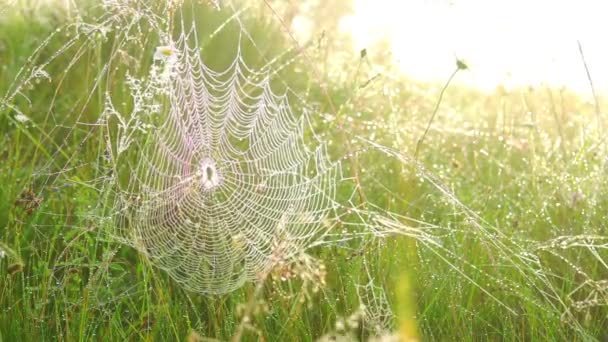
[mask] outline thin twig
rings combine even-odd
[[[418,139],[414,155],[414,159],[417,159],[420,148],[428,132],[437,113],[444,94],[449,85],[459,70],[466,69],[466,66],[462,68],[460,63],[457,63],[457,68],[453,72],[443,87],[441,91],[437,102],[434,109],[431,117],[423,134],[420,139]]]
[[[587,77],[591,90],[594,101],[597,122],[598,128],[601,132],[602,127],[602,123],[601,118],[599,101],[598,101],[594,85],[592,79],[591,74],[586,61],[583,51],[581,43],[578,39],[577,43],[582,62],[585,68],[586,73]]]

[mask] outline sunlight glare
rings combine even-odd
[[[608,30],[608,22],[603,17],[608,7],[604,2],[591,0],[573,1],[561,1],[541,0],[536,1],[516,0],[511,1],[445,0],[353,0],[354,13],[342,21],[342,29],[351,31],[357,49],[369,48],[382,39],[388,39],[392,54],[405,74],[415,79],[427,81],[444,81],[454,69],[455,57],[464,59],[470,67],[470,72],[460,74],[455,81],[486,90],[493,90],[499,83],[509,88],[513,86],[547,84],[557,87],[565,86],[580,93],[589,94],[590,88],[577,44],[580,40],[597,92],[608,92],[608,52],[605,35]]]

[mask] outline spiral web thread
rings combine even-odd
[[[159,58],[166,77],[170,112],[159,123],[145,129],[151,135],[143,144],[138,140],[126,148],[141,150],[126,192],[130,198],[137,197],[137,206],[130,215],[130,234],[134,244],[187,288],[198,292],[223,293],[239,287],[244,281],[254,279],[273,265],[269,257],[280,244],[286,244],[291,255],[313,242],[326,226],[324,222],[333,209],[338,168],[330,161],[323,143],[310,149],[303,140],[308,123],[305,115],[297,120],[291,110],[286,97],[273,93],[268,77],[247,69],[239,52],[231,66],[221,73],[208,69],[201,59],[194,30],[180,36],[174,47],[165,52],[168,56]]]
[[[572,313],[577,310],[605,305],[606,284],[603,279],[592,279],[566,250],[582,249],[593,254],[604,268],[606,264],[599,253],[606,250],[605,237],[568,236],[542,243],[508,237],[463,204],[437,177],[398,151],[345,130],[344,134],[361,146],[347,154],[331,158],[327,143],[311,128],[313,119],[305,112],[293,113],[286,94],[293,95],[299,102],[307,102],[288,90],[283,96],[272,91],[271,83],[282,80],[275,74],[288,63],[279,55],[260,68],[249,68],[239,49],[230,66],[219,72],[205,65],[195,24],[182,17],[176,40],[170,39],[171,24],[142,1],[103,1],[103,14],[92,23],[78,22],[68,27],[79,33],[44,61],[29,60],[0,103],[0,110],[7,108],[26,118],[32,115],[16,99],[27,98],[28,86],[41,79],[52,79],[45,69],[63,55],[73,54],[66,72],[99,46],[94,37],[115,34],[115,48],[85,98],[74,105],[73,117],[48,114],[54,124],[51,130],[30,121],[32,131],[46,138],[67,133],[46,165],[36,173],[44,187],[68,185],[91,190],[97,198],[97,206],[77,212],[78,219],[66,219],[66,227],[108,229],[111,237],[137,248],[186,289],[201,293],[227,293],[269,271],[278,259],[285,260],[315,246],[330,245],[349,249],[349,241],[384,239],[390,236],[407,236],[415,239],[421,260],[440,259],[464,280],[473,284],[514,316],[518,309],[498,299],[495,288],[517,300],[564,317],[564,321],[584,335],[584,330]],[[358,168],[352,158],[369,156],[398,165],[413,165],[420,178],[432,185],[458,216],[468,220],[465,228],[444,227],[414,220],[362,199],[360,187],[381,190],[387,199],[401,196],[376,177],[362,185],[352,170]],[[132,45],[138,47],[150,36],[158,36],[163,45],[144,57],[155,60],[145,77],[126,76],[133,104],[130,113],[114,104],[116,93],[105,81],[110,69]],[[585,281],[568,297],[561,296],[553,281],[559,277],[540,260],[547,253],[563,261]],[[448,241],[456,236],[470,236],[491,251],[493,266],[476,265],[461,256],[462,251]],[[80,145],[104,143],[93,160],[79,161],[78,151],[68,156],[70,137],[82,131],[88,132]],[[92,123],[83,119],[86,103],[101,89],[106,99],[102,115]],[[258,48],[239,16],[245,9],[234,9],[230,21],[238,23],[241,38]],[[517,282],[491,270],[497,266],[516,270],[528,283],[525,290]],[[93,166],[91,179],[71,177],[78,171]],[[65,218],[69,215],[49,210],[38,214]],[[387,313],[386,298],[377,297],[381,311]],[[171,2],[160,13],[181,7]],[[373,299],[360,292],[361,300],[373,304]],[[42,51],[58,30],[35,53]],[[375,291],[371,282],[362,290]]]

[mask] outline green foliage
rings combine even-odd
[[[0,260],[0,341],[79,340],[183,340],[192,332],[224,340],[232,337],[242,320],[243,306],[257,289],[253,283],[228,295],[207,297],[186,292],[132,249],[108,240],[92,222],[78,221],[82,212],[96,212],[95,190],[51,181],[35,183],[32,175],[48,163],[50,154],[60,166],[81,155],[101,155],[96,140],[81,144],[89,132],[66,128],[77,118],[90,121],[102,110],[102,98],[94,93],[90,102],[73,109],[74,100],[92,95],[88,86],[100,71],[100,61],[110,52],[113,41],[109,39],[77,61],[76,72],[39,89],[28,105],[31,122],[19,123],[8,106],[0,112],[0,248],[10,248],[12,254]],[[606,268],[600,264],[606,250],[569,251],[559,255],[548,249],[539,261],[553,274],[550,281],[560,292],[555,297],[572,299],[567,303],[523,301],[511,293],[512,284],[532,299],[540,290],[519,270],[493,263],[493,253],[481,237],[470,236],[470,218],[420,176],[418,171],[373,155],[359,160],[366,196],[379,206],[426,223],[455,230],[446,247],[463,252],[452,263],[471,274],[472,281],[464,280],[456,269],[406,236],[376,241],[355,253],[345,248],[317,248],[314,255],[325,261],[327,286],[304,301],[297,300],[303,290],[299,281],[267,281],[245,336],[247,340],[314,340],[335,329],[336,318],[351,315],[359,306],[355,285],[371,278],[388,288],[388,297],[394,302],[401,296],[399,282],[407,273],[415,307],[399,310],[415,312],[420,336],[426,340],[605,340],[608,317],[605,304],[581,309],[573,314],[577,324],[566,324],[551,306],[564,306],[558,310],[564,313],[586,297],[574,286],[590,279],[606,279]],[[588,124],[594,116],[594,107],[564,90],[546,89],[497,90],[493,95],[451,86],[446,93],[418,158],[471,211],[496,228],[496,239],[552,241],[566,235],[583,234],[606,237],[608,217],[605,146],[600,133]],[[376,82],[374,71],[358,61],[375,53],[369,48],[340,64],[341,73],[327,82],[327,94],[316,78],[297,71],[297,64],[281,73],[281,79],[307,96],[320,113],[331,113],[337,120],[313,122],[319,133],[336,134],[336,125],[411,155],[436,103],[440,87],[380,76]],[[43,21],[14,14],[0,23],[0,94],[4,94],[19,70],[33,53],[45,61],[70,38],[67,32],[40,52],[34,50],[60,23],[56,17]],[[234,59],[234,51],[222,44],[238,39],[233,27],[206,43],[206,63],[218,67]],[[250,32],[260,39],[257,48],[274,57],[289,42],[262,19]],[[481,284],[499,299],[495,301],[473,283],[501,273],[511,284]],[[49,66],[48,72],[56,76],[69,60],[69,53]],[[308,63],[324,63],[322,46],[312,47]],[[111,81],[122,87],[126,71],[119,66]],[[385,173],[366,173],[367,165],[381,165]],[[347,147],[339,143],[330,146],[336,155],[344,154]],[[228,13],[213,20],[202,23],[216,28]],[[56,125],[53,136],[44,135],[45,129]],[[66,117],[64,122],[51,122],[50,117]],[[577,272],[573,265],[584,265],[584,272]],[[458,60],[458,70],[468,66]],[[149,42],[148,53],[158,42]],[[251,63],[263,67],[263,59]],[[76,171],[72,184],[80,182]],[[501,303],[517,311],[513,315]],[[215,17],[199,12],[201,18]],[[373,185],[381,178],[383,187]]]

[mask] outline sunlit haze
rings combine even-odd
[[[605,19],[607,6],[602,1],[586,0],[579,1],[521,0],[506,1],[450,0],[425,1],[421,0],[354,0],[354,14],[342,21],[342,29],[352,32],[357,49],[368,47],[383,39],[388,39],[392,53],[405,74],[416,79],[428,81],[445,81],[454,69],[456,57],[465,60],[471,70],[458,76],[455,81],[490,91],[500,84],[507,86],[547,84],[558,87],[565,86],[583,94],[590,94],[590,88],[577,43],[580,42],[597,91],[604,94],[608,93],[608,42],[606,38],[608,23]]]

